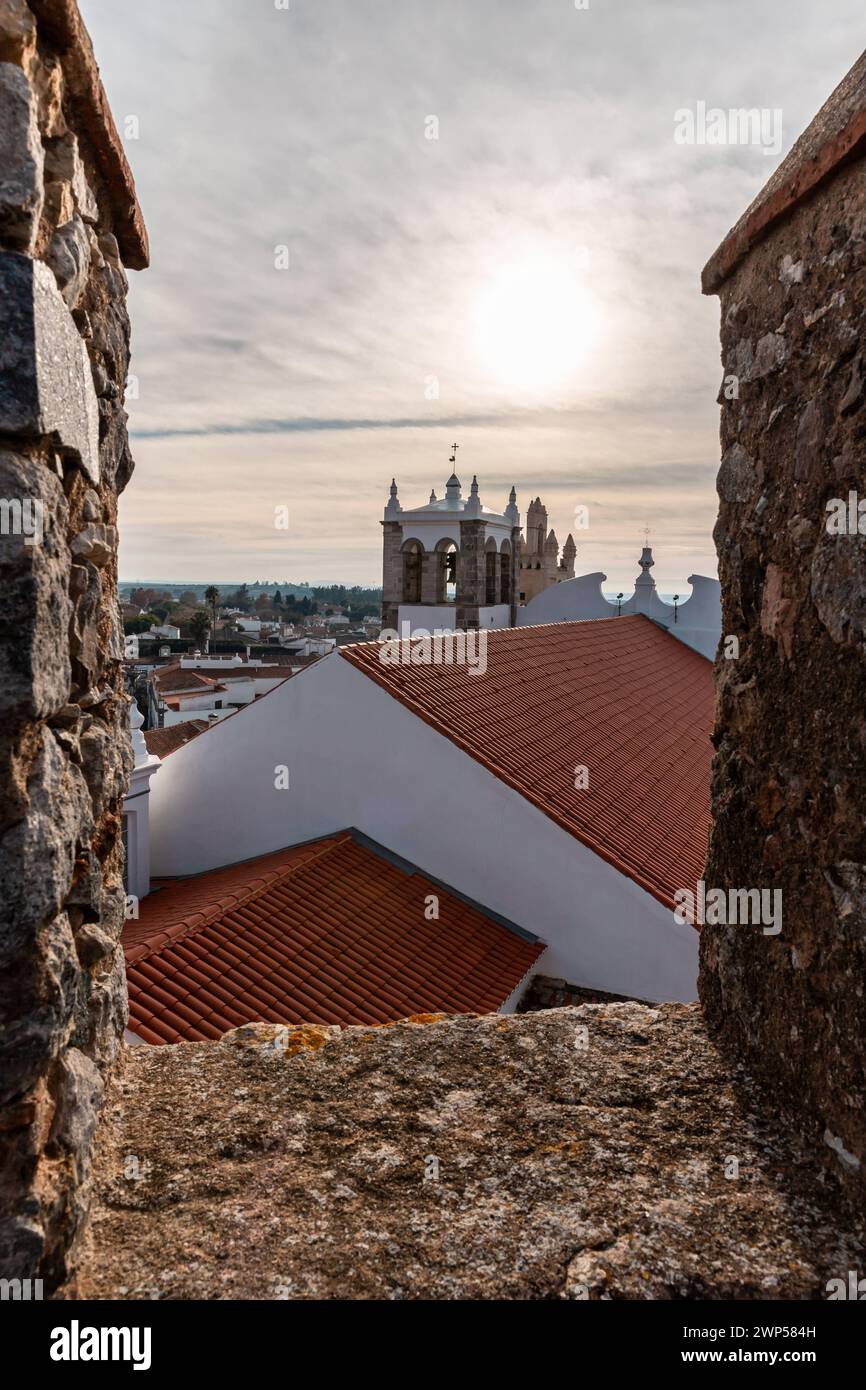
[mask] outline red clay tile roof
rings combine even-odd
[[[192,669],[183,669],[177,664],[156,669],[153,674],[152,679],[161,693],[194,693],[198,691],[219,688],[217,682]]]
[[[188,720],[167,727],[150,729],[144,732],[144,739],[148,753],[164,758],[209,728],[209,720]]]
[[[245,1022],[373,1024],[427,1012],[493,1012],[506,1000],[544,950],[543,944],[518,933],[347,830],[337,835],[174,883],[142,899],[139,920],[126,923],[123,934],[130,1004],[129,1028],[147,1043],[216,1039],[229,1029]],[[439,920],[427,921],[424,900],[432,893],[439,898]]]
[[[487,633],[486,673],[472,675],[465,665],[382,665],[379,643],[341,648],[340,654],[429,724],[506,782],[578,839],[665,904],[673,906],[673,893],[701,879],[710,823],[710,781],[714,698],[711,662],[643,616],[496,629]],[[588,767],[588,789],[575,790],[575,768]]]
[[[200,674],[225,682],[237,681],[275,679],[286,679],[291,677],[294,673],[291,665],[281,665],[274,663],[265,666],[251,669],[240,666],[225,666],[201,667],[197,668]]]
[[[184,668],[177,662],[154,670],[152,679],[161,696],[180,697],[208,690],[229,690],[232,681],[287,679],[294,674],[292,666],[270,665],[264,668],[245,669],[239,666]]]

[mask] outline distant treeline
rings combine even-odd
[[[336,584],[317,586],[291,586],[287,588],[243,584],[238,587],[209,585],[202,591],[200,586],[121,585],[121,601],[141,610],[139,614],[127,612],[124,616],[126,633],[142,632],[152,625],[168,622],[189,630],[203,639],[206,626],[213,634],[218,626],[219,609],[229,608],[267,620],[296,621],[320,614],[327,616],[337,607],[345,609],[354,622],[369,616],[378,616],[381,606],[381,589]]]
[[[132,601],[133,590],[144,590],[166,595],[175,600],[194,598],[196,602],[205,602],[208,588],[216,588],[220,595],[220,604],[227,604],[231,597],[243,591],[246,597],[252,596],[253,601],[261,595],[273,596],[279,593],[283,599],[290,597],[300,599],[307,597],[333,603],[345,604],[356,601],[364,602],[371,601],[381,602],[382,591],[380,587],[348,586],[341,584],[313,585],[306,582],[258,582],[244,585],[154,581],[121,582],[119,590],[122,601]]]

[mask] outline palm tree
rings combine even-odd
[[[219,589],[216,586],[212,585],[206,588],[204,595],[205,601],[210,605],[211,615],[211,631],[215,633],[217,623],[216,614],[216,610],[220,597]]]
[[[207,614],[204,609],[199,609],[194,614],[190,624],[190,630],[193,638],[200,650],[204,650],[210,629],[210,622]]]

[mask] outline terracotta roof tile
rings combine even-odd
[[[152,679],[154,683],[162,693],[194,692],[224,687],[220,686],[218,682],[192,669],[183,669],[178,664],[156,669],[153,674]]]
[[[164,758],[208,729],[211,725],[205,720],[190,720],[181,722],[162,728],[155,728],[144,732],[145,744],[149,753]]]
[[[289,679],[294,673],[291,664],[283,665],[269,663],[262,667],[250,669],[240,666],[221,666],[217,664],[213,666],[203,666],[195,668],[199,673],[207,677],[224,682],[275,679]]]
[[[669,906],[677,889],[697,883],[703,870],[710,822],[710,782],[714,696],[711,663],[642,615],[488,631],[485,673],[476,675],[461,665],[382,665],[378,642],[342,648],[339,654],[619,870]],[[575,768],[588,767],[588,789],[575,789]]]
[[[491,1012],[506,1000],[544,950],[544,945],[501,923],[348,830],[322,840],[173,883],[142,900],[140,920],[126,923],[123,934],[130,1004],[129,1028],[150,1044],[216,1037],[242,1022],[383,1023],[422,1012]],[[439,898],[439,920],[425,919],[425,899],[432,893]]]

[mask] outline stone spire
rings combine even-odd
[[[540,558],[544,555],[547,532],[547,512],[540,498],[536,497],[529,505],[527,512],[526,527],[527,550],[529,554],[534,555]]]
[[[386,506],[385,511],[386,518],[402,511],[402,508],[398,498],[398,491],[396,481],[393,477],[389,492],[389,500]]]
[[[470,516],[480,516],[482,510],[479,493],[479,487],[476,474],[473,478],[470,491],[470,496],[465,509],[465,515]]]
[[[567,578],[573,578],[577,548],[571,533],[569,533],[563,546],[561,566]]]
[[[504,514],[511,523],[513,527],[519,526],[520,522],[517,504],[516,486],[512,485],[506,509]]]

